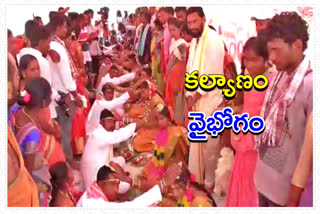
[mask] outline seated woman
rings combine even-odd
[[[12,111],[10,121],[17,138],[17,140],[24,158],[25,165],[38,187],[40,206],[48,206],[48,198],[50,194],[51,187],[49,169],[46,159],[44,158],[43,147],[46,143],[42,137],[42,132],[40,124],[40,117],[49,105],[51,101],[51,88],[48,82],[43,78],[35,78],[26,84],[24,97],[18,97],[18,104],[20,105]]]
[[[141,185],[140,190],[145,191],[156,184],[162,177],[166,170],[169,165],[175,163],[181,163],[186,164],[186,158],[188,150],[187,143],[184,131],[182,127],[170,126],[170,117],[169,113],[168,108],[163,106],[163,109],[161,109],[159,114],[157,114],[157,118],[159,129],[156,135],[155,140],[154,153],[152,158],[146,165],[139,177],[140,177]]]
[[[51,179],[52,189],[52,198],[50,202],[50,206],[53,207],[75,207],[78,201],[82,194],[83,193],[77,190],[73,187],[73,176],[71,171],[68,167],[65,162],[59,162],[50,168]]]
[[[148,128],[144,128],[139,131],[136,136],[133,142],[133,147],[136,152],[149,152],[153,151],[153,142],[155,141],[155,137],[158,130],[157,124],[155,118],[156,106],[160,105],[164,105],[163,99],[156,93],[151,91],[149,83],[145,81],[138,87],[140,94],[140,99],[136,103],[131,105],[127,110],[126,117],[135,120],[144,119],[147,124],[148,122]]]
[[[50,109],[51,108],[47,107],[40,112],[38,117],[39,119],[39,123],[42,129],[41,135],[41,139],[43,146],[40,147],[42,153],[44,157],[48,163],[49,167],[56,163],[56,162],[65,161],[65,157],[59,140],[61,137],[61,131],[60,127],[57,122],[51,119],[50,114]],[[36,78],[40,78],[40,70],[39,65],[37,60],[34,56],[30,55],[25,55],[21,57],[19,64],[20,85],[19,90],[20,93],[25,90],[25,86],[31,81]],[[12,119],[11,114],[17,111],[20,107],[17,105],[13,106],[9,115],[9,119]]]
[[[203,186],[196,183],[193,175],[188,171],[187,167],[184,167],[181,174],[178,177],[173,185],[169,186],[166,193],[163,197],[162,201],[156,205],[158,206],[163,207],[216,207],[215,201],[211,196],[205,189]]]

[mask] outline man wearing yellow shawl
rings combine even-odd
[[[207,21],[204,13],[201,7],[190,7],[187,12],[187,20],[188,26],[194,37],[191,43],[189,57],[187,65],[187,72],[191,73],[196,70],[198,71],[198,76],[212,74],[219,74],[223,75],[224,45],[218,34],[210,24],[212,21]],[[204,184],[207,190],[211,191],[214,184],[215,171],[220,150],[221,145],[219,145],[220,138],[213,138],[209,135],[207,143],[191,143],[189,153],[189,163],[188,167],[191,173],[196,176],[196,181],[201,184]],[[203,91],[199,88],[198,90],[191,93],[187,91],[187,102],[188,110],[191,111],[203,112],[206,117],[212,114],[221,103],[223,100],[222,90],[216,88],[212,91],[208,92]]]

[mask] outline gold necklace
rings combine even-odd
[[[30,116],[24,111],[24,108],[21,108],[22,112],[30,119],[33,124],[34,122]],[[26,125],[21,126],[17,126],[19,125],[15,122],[14,125],[17,129],[20,129],[24,127]]]
[[[41,127],[41,125],[35,122],[29,114],[25,112],[25,108],[22,108],[22,112],[30,119],[32,123],[36,125],[38,127],[39,127],[40,130],[42,130]]]

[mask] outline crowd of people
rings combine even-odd
[[[226,194],[225,205],[231,207],[312,206],[312,110],[313,106],[312,71],[308,57],[304,55],[309,37],[307,23],[295,12],[286,12],[267,18],[253,17],[257,28],[257,36],[249,38],[243,48],[241,72],[237,70],[224,42],[201,7],[140,7],[132,14],[117,12],[117,29],[108,23],[109,9],[105,6],[98,11],[99,19],[93,23],[94,11],[89,9],[81,13],[69,12],[71,8],[62,8],[49,14],[50,21],[45,26],[40,16],[25,22],[25,34],[15,37],[8,28],[8,206],[75,207],[145,207],[149,206],[216,207],[213,194]],[[192,143],[187,139],[188,111],[202,112],[207,116],[226,107],[231,107],[234,113],[248,113],[252,116],[261,116],[266,122],[264,133],[257,135],[246,133],[236,134],[228,129],[216,138],[209,136],[207,143]],[[184,85],[185,73],[198,70],[199,75],[219,74],[235,80],[238,74],[246,74],[251,76],[264,75],[269,79],[268,89],[264,91],[255,90],[239,92],[233,100],[226,99],[218,87],[211,91],[186,91]],[[81,185],[75,185],[74,171],[80,171]]]

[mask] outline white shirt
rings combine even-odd
[[[160,187],[156,185],[148,191],[136,198],[132,201],[122,202],[109,202],[105,201],[101,198],[96,199],[90,198],[88,200],[86,192],[82,195],[77,204],[77,207],[101,208],[139,208],[148,207],[157,202],[163,199],[161,194]]]
[[[39,50],[32,48],[23,48],[19,53],[17,56],[17,60],[19,64],[21,57],[28,54],[34,56],[37,60],[39,65],[40,71],[40,76],[48,81],[51,87],[52,85],[52,81],[51,72],[48,60],[44,57],[43,57],[41,52]],[[57,105],[54,100],[58,100],[60,96],[54,88],[52,88],[52,95],[51,97],[52,101],[49,106],[50,110],[51,118],[56,118],[57,116],[56,109],[55,111],[55,106]]]
[[[50,46],[50,48],[56,51],[60,56],[60,62],[56,63],[52,62],[51,58],[47,57],[49,64],[51,73],[52,81],[52,86],[55,90],[60,91],[65,93],[69,93],[72,91],[76,91],[77,89],[76,84],[72,76],[69,59],[66,50],[62,45],[57,42],[53,41],[51,41]]]
[[[131,73],[125,74],[119,77],[111,78],[109,74],[106,74],[105,77],[102,78],[99,84],[97,89],[96,96],[98,98],[102,92],[102,90],[103,86],[107,83],[110,83],[114,85],[118,85],[131,81],[135,79],[135,73],[133,72]]]
[[[123,104],[125,104],[128,100],[130,97],[128,93],[127,92],[125,93],[119,97],[112,100],[113,101],[101,100],[97,99],[92,106],[88,115],[86,123],[86,131],[87,135],[89,135],[99,126],[100,122],[100,116],[101,112],[105,109],[107,109],[111,111],[114,109],[118,108],[122,108]]]
[[[90,43],[89,51],[91,56],[98,56],[102,55],[102,52],[99,45],[99,41],[97,40],[95,40]],[[90,24],[85,27],[88,33],[88,35],[91,33],[95,32],[96,30],[100,30],[99,29],[98,27],[94,27]]]
[[[84,64],[86,64],[86,62],[91,62],[92,60],[90,53],[90,47],[89,50],[85,51],[82,51],[84,58]],[[88,29],[86,27],[82,29],[81,28],[80,34],[85,33],[87,33],[89,35]],[[80,39],[79,41],[81,41]]]
[[[129,139],[135,133],[136,125],[135,123],[132,123],[123,128],[109,132],[104,129],[101,124],[96,128],[92,134],[88,137],[81,160],[80,167],[81,175],[83,180],[84,190],[86,190],[96,179],[98,171],[103,165],[108,164],[113,157],[113,144],[118,144]]]

